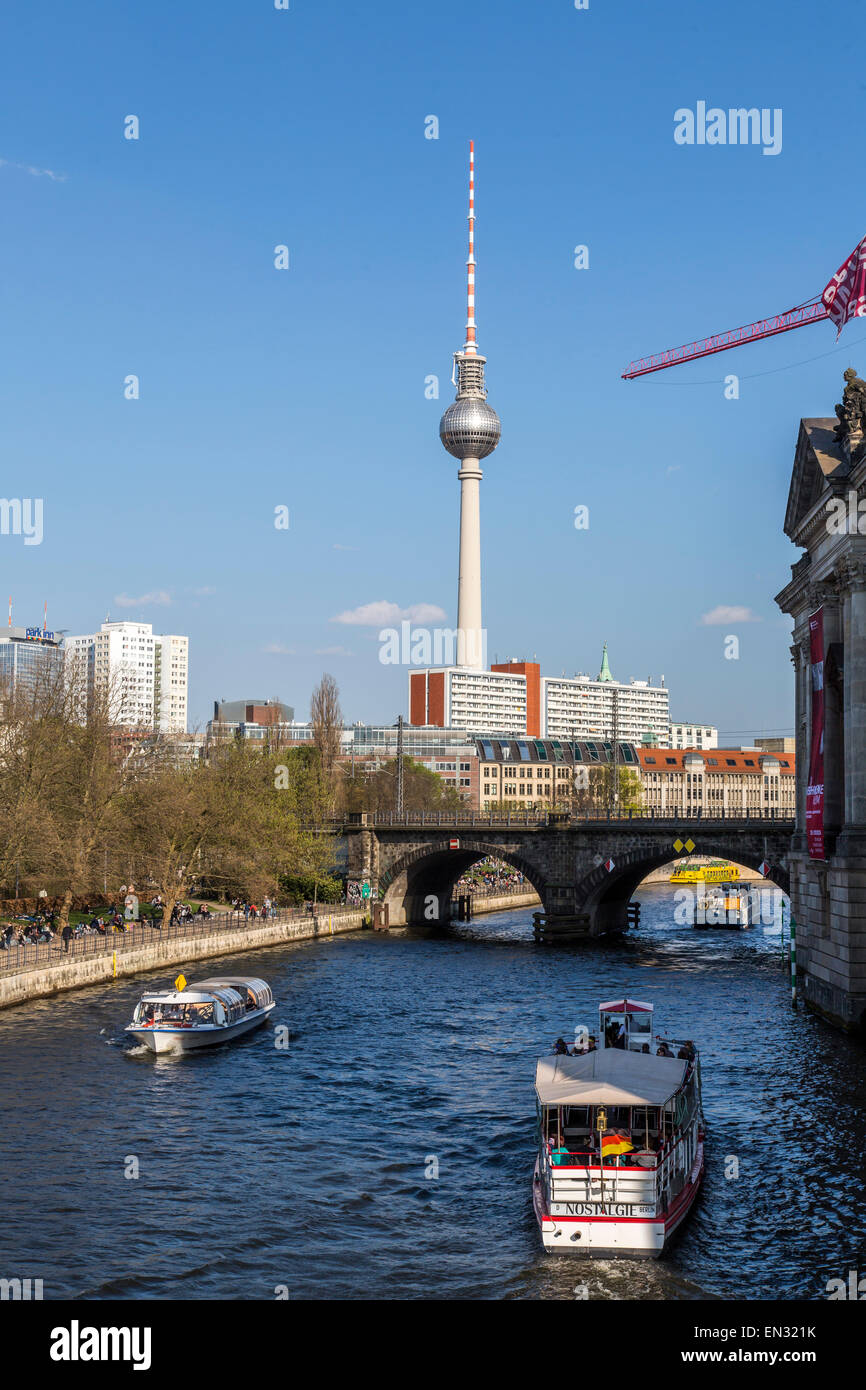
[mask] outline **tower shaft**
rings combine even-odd
[[[480,488],[482,473],[478,459],[465,458],[458,473],[461,487],[460,506],[457,665],[481,670],[484,664],[481,587]]]

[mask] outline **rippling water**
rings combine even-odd
[[[292,1297],[573,1298],[580,1283],[598,1298],[820,1298],[828,1279],[866,1270],[866,1217],[863,1197],[864,1049],[791,1005],[777,935],[673,926],[671,891],[663,886],[641,889],[642,925],[628,938],[587,947],[542,948],[531,940],[531,912],[500,913],[438,935],[420,931],[354,935],[206,962],[197,973],[261,973],[279,1001],[273,1020],[291,1029],[290,1045],[281,1052],[267,1029],[231,1045],[176,1059],[131,1051],[121,1030],[144,986],[169,984],[173,969],[0,1012],[0,1086],[2,1092],[0,1276],[43,1278],[45,1297],[273,1298],[279,1285]],[[654,1001],[658,1028],[696,1038],[702,1053],[709,1158],[705,1191],[669,1255],[659,1262],[589,1261],[542,1252],[530,1203],[534,1144],[534,1062],[558,1034],[595,1021],[598,1001],[624,991]],[[739,1160],[739,1178],[725,1179],[728,1155]],[[130,1155],[138,1159],[139,1178],[125,1177]]]

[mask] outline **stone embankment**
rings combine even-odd
[[[209,926],[194,924],[185,929],[143,934],[142,929],[105,939],[77,937],[68,956],[59,942],[14,954],[0,951],[0,1008],[131,975],[178,966],[187,969],[196,961],[301,940],[316,939],[359,930],[369,923],[369,913],[359,908],[340,906],[329,912],[321,908],[317,916],[282,913],[273,919],[244,923],[235,916],[227,916]],[[534,892],[512,892],[473,895],[473,915],[540,905],[540,900]],[[23,960],[18,968],[15,959]]]
[[[539,906],[541,902],[540,898],[533,890],[517,892],[505,892],[501,894],[472,894],[472,915],[476,916],[489,913]]]
[[[274,918],[245,924],[229,919],[229,925],[195,928],[188,933],[161,936],[157,931],[144,940],[126,941],[122,935],[107,943],[99,942],[104,949],[65,956],[59,944],[30,968],[10,969],[0,973],[0,1008],[129,975],[176,966],[188,967],[194,962],[212,957],[243,952],[296,940],[313,939],[359,930],[364,926],[366,914],[359,909],[341,907],[332,912],[320,911],[316,917],[281,914]],[[0,953],[0,968],[5,963]]]

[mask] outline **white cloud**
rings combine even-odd
[[[721,625],[730,625],[738,623],[762,622],[760,615],[755,615],[749,607],[726,605],[721,605],[702,615],[700,621],[702,625],[716,626]]]
[[[263,651],[269,654],[294,655],[296,654],[294,649],[280,642],[270,642],[264,646]]]
[[[201,586],[203,587],[194,588],[192,592],[195,596],[200,597],[211,596],[218,592],[214,586]]]
[[[46,168],[42,168],[19,163],[0,158],[0,167],[7,167],[26,172],[35,177],[46,177],[51,180],[60,182],[65,181],[67,176]]]
[[[121,608],[132,608],[150,605],[161,605],[166,606],[172,604],[172,599],[170,593],[164,590],[159,590],[146,593],[139,596],[130,596],[124,593],[115,596],[114,601],[115,605]]]
[[[339,551],[357,551],[359,547],[345,545],[338,543],[334,543],[332,549]]]
[[[349,625],[380,628],[407,620],[420,624],[444,621],[447,615],[439,606],[423,603],[411,605],[406,608],[401,608],[395,603],[384,600],[372,602],[344,612],[332,618],[331,622]]]

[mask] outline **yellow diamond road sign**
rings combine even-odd
[[[677,838],[673,843],[673,846],[678,853],[681,853],[684,848],[690,853],[695,849],[695,843],[689,838],[684,845],[681,839]]]
[[[689,838],[685,843],[686,850],[690,853],[695,849],[695,845],[693,841]]]
[[[679,838],[673,842],[673,846],[678,853],[682,851],[684,847],[682,842]]]
[[[187,982],[185,977],[181,972],[174,982],[177,990],[181,992],[185,989]]]

